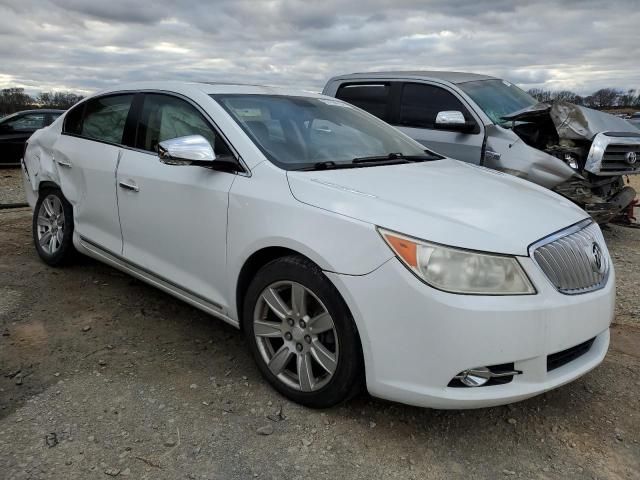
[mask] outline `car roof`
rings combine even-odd
[[[20,114],[37,113],[64,113],[65,111],[66,110],[58,109],[31,109],[27,110],[24,110],[12,113],[11,116]]]
[[[451,71],[385,71],[381,72],[362,72],[336,76],[329,81],[359,79],[397,79],[436,80],[445,81],[450,83],[457,84],[473,81],[497,79],[494,77],[486,75],[472,73]]]
[[[153,81],[151,82],[136,82],[119,85],[96,93],[98,95],[123,91],[165,91],[187,95],[197,93],[209,95],[216,94],[246,94],[269,95],[305,96],[314,97],[320,97],[321,95],[315,92],[291,88],[249,84],[217,82],[193,82],[171,81]]]

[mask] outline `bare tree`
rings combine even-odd
[[[66,110],[83,98],[82,96],[69,92],[42,92],[32,97],[26,93],[23,88],[9,88],[0,90],[0,114],[8,114],[27,109],[40,108],[53,108]]]
[[[540,88],[534,88],[529,90],[528,89],[529,96],[530,95],[540,102],[550,102],[553,100],[552,93],[551,91],[542,89]]]
[[[603,88],[595,92],[589,97],[590,101],[589,105],[596,108],[609,108],[618,105],[618,99],[622,93],[619,89],[611,88]]]
[[[626,93],[621,94],[619,97],[619,106],[627,106],[631,107],[636,106],[640,106],[640,91],[632,89],[628,89]]]
[[[562,91],[553,92],[552,96],[554,100],[563,101],[574,103],[576,103],[575,101],[578,96],[576,93],[568,90],[560,90]]]
[[[52,108],[67,109],[82,99],[84,97],[68,92],[42,92],[37,95],[35,100],[37,104],[43,108]]]
[[[29,95],[25,93],[23,88],[8,88],[0,90],[0,112],[7,114],[26,109],[32,104],[32,99]]]

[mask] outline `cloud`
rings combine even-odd
[[[87,93],[125,81],[160,79],[227,81],[287,85],[319,91],[331,75],[356,71],[433,69],[467,71],[490,74],[506,78],[526,88],[572,89],[584,94],[602,87],[640,88],[640,66],[637,60],[637,26],[640,22],[640,12],[633,0],[614,0],[604,9],[600,1],[582,0],[525,2],[512,0],[395,0],[364,0],[349,3],[336,0],[183,0],[178,5],[170,0],[151,0],[95,2],[91,0],[0,0],[0,86],[22,86],[31,91],[66,89]]]

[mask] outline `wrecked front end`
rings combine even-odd
[[[485,157],[485,165],[515,174],[551,189],[580,205],[599,223],[605,223],[621,217],[624,222],[626,213],[630,212],[636,196],[635,190],[625,183],[625,176],[640,174],[640,132],[623,119],[601,112],[565,102],[555,102],[551,104],[541,103],[503,117],[510,123],[510,132],[516,133],[516,138],[497,126],[488,135]],[[501,137],[511,137],[511,144],[499,145]],[[534,153],[525,147],[533,147]]]

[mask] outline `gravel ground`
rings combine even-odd
[[[85,479],[117,477],[141,479],[308,479],[539,478],[638,479],[640,468],[640,299],[640,231],[612,226],[605,233],[618,273],[618,306],[609,353],[601,366],[570,385],[511,406],[469,411],[439,411],[409,407],[374,399],[364,394],[345,405],[325,411],[307,410],[282,398],[263,382],[247,351],[242,335],[232,328],[159,291],[86,257],[66,269],[50,269],[39,261],[31,244],[29,209],[0,211],[0,479]]]
[[[20,168],[9,167],[0,167],[0,205],[14,203],[25,203],[26,200],[22,183],[22,176]]]

